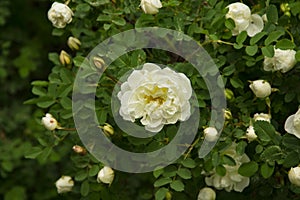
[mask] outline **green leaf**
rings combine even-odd
[[[267,7],[266,13],[268,21],[268,22],[272,22],[272,23],[276,24],[278,20],[278,14],[277,7],[274,5],[269,5],[271,6]]]
[[[88,174],[88,171],[85,169],[81,169],[83,170],[80,170],[76,173],[75,178],[76,181],[82,181],[87,178]]]
[[[274,56],[274,47],[272,46],[268,46],[264,47],[261,49],[264,56],[271,58]]]
[[[33,81],[32,80],[31,85],[36,86],[43,86],[41,87],[45,86],[48,86],[49,82],[48,81],[44,81],[36,80],[38,81]]]
[[[181,163],[184,167],[191,168],[195,168],[196,167],[196,163],[193,159],[189,158],[186,159],[181,162]]]
[[[281,30],[276,30],[278,31],[271,32],[267,38],[266,38],[265,42],[264,42],[266,46],[270,45],[271,43],[276,41],[282,36],[286,33],[285,32]]]
[[[236,164],[235,160],[231,157],[227,155],[224,155],[222,158],[222,163],[228,165],[233,166],[237,165]]]
[[[89,176],[93,176],[97,175],[100,169],[101,168],[97,165],[93,165],[89,170]]]
[[[114,18],[112,21],[113,23],[120,26],[124,26],[126,23],[125,19],[124,19],[120,17],[118,18]]]
[[[233,19],[230,18],[225,20],[225,24],[226,28],[230,29],[231,30],[235,28],[235,24],[233,20]]]
[[[185,168],[180,168],[177,172],[177,173],[181,178],[186,179],[191,179],[192,178],[192,174],[190,170]]]
[[[174,180],[176,181],[173,181],[170,185],[171,188],[176,191],[179,192],[183,191],[185,186],[182,182],[183,181],[178,180]]]
[[[254,123],[254,129],[259,139],[264,142],[268,142],[272,141],[274,144],[279,145],[281,141],[281,136],[277,134],[275,129],[269,122],[265,121],[257,121],[255,122]]]
[[[243,44],[237,43],[239,44],[235,43],[234,43],[233,47],[236,49],[240,49],[243,48]]]
[[[265,164],[262,164],[260,170],[262,176],[264,176],[262,177],[266,179],[272,176],[273,172],[274,172],[275,166],[271,166],[267,163],[263,163]]]
[[[257,162],[251,161],[247,163],[243,163],[240,167],[239,166],[238,173],[243,176],[250,177],[256,173],[258,169],[258,164],[256,163]]]
[[[294,49],[296,46],[291,40],[287,39],[281,39],[283,40],[279,40],[276,44],[276,48],[278,48],[284,50],[290,49]]]
[[[72,100],[68,97],[64,96],[66,97],[62,97],[60,101],[60,103],[64,109],[72,109]]]
[[[160,189],[156,191],[155,196],[155,200],[163,200],[165,198],[166,194],[169,190],[166,188],[160,188]]]
[[[33,94],[40,96],[46,96],[47,92],[46,89],[40,86],[33,86],[32,91]]]
[[[300,151],[300,140],[293,135],[287,134],[286,133],[283,137],[282,143],[286,148],[298,151]]]
[[[283,166],[287,168],[289,168],[297,165],[300,161],[298,152],[294,151],[290,152],[289,152],[285,158],[283,162]]]
[[[37,156],[41,154],[43,150],[39,147],[32,147],[31,149],[26,152],[25,153],[25,158],[31,159],[35,159]]]
[[[282,159],[283,155],[281,148],[279,146],[273,145],[274,146],[270,146],[265,149],[262,153],[260,157],[261,159],[262,160],[266,162],[273,163],[274,161],[278,161]]]
[[[81,185],[80,192],[82,196],[87,196],[89,194],[90,186],[88,180],[85,180]]]
[[[300,61],[300,51],[299,49],[296,53],[295,57],[298,62]]]
[[[257,53],[258,49],[258,46],[256,45],[252,45],[254,46],[247,46],[245,50],[246,52],[249,56],[253,56]]]
[[[247,38],[247,32],[246,31],[242,31],[236,38],[236,42],[239,44],[243,44],[243,43]]]
[[[157,178],[162,174],[163,174],[164,170],[165,169],[162,168],[158,169],[154,171],[153,172],[154,177]]]
[[[231,85],[235,88],[243,88],[244,86],[243,82],[238,78],[236,77],[234,77],[230,79],[230,81]]]
[[[168,177],[163,177],[165,178],[161,178],[155,181],[154,183],[154,187],[158,187],[168,184],[172,182],[172,179]]]
[[[250,39],[250,45],[253,46],[254,45],[266,35],[268,34],[265,32],[261,32],[257,34]]]
[[[217,152],[213,152],[212,157],[212,163],[214,167],[218,166],[220,162],[220,160],[219,153]]]
[[[226,174],[226,168],[222,165],[218,165],[216,168],[216,170],[217,174],[221,176],[225,176]]]
[[[7,189],[9,190],[4,192],[5,196],[4,195],[4,200],[23,200],[27,199],[26,195],[26,191],[24,187],[18,186],[14,186],[14,187]]]

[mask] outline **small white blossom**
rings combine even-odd
[[[135,70],[131,73],[126,82],[121,85],[121,90],[117,96],[121,102],[121,106],[119,112],[123,119],[134,122],[137,119],[141,118],[140,122],[144,125],[146,130],[153,132],[158,132],[167,124],[174,124],[178,121],[185,121],[191,116],[189,100],[192,94],[192,89],[190,81],[184,74],[176,72],[167,67],[162,69],[157,65],[150,63],[146,63],[141,70]]]
[[[253,80],[249,86],[251,90],[252,90],[256,97],[260,98],[264,98],[269,96],[270,95],[272,90],[271,87],[271,86],[267,81],[263,80],[255,80],[254,82]]]
[[[251,37],[255,36],[258,33],[262,31],[264,27],[264,23],[262,17],[260,15],[256,14],[252,14],[251,17],[249,25],[246,30],[248,36]]]
[[[251,125],[247,128],[246,133],[246,137],[249,142],[254,141],[257,137],[256,133],[255,132],[254,127]]]
[[[294,135],[298,138],[300,139],[300,109],[298,109],[298,111],[294,114],[288,117],[285,123],[285,127],[284,127],[287,132]]]
[[[267,71],[279,71],[283,73],[285,73],[292,69],[295,65],[297,61],[296,60],[295,56],[296,52],[295,50],[288,50],[274,49],[274,55],[272,58],[266,57],[264,59],[264,70]]]
[[[158,8],[162,8],[162,5],[160,0],[141,0],[141,1],[140,5],[143,11],[147,14],[155,14],[159,12]]]
[[[54,27],[59,28],[64,28],[67,24],[71,23],[73,14],[72,10],[66,5],[62,3],[54,2],[48,12],[48,18],[52,23]]]
[[[264,26],[262,17],[257,14],[251,14],[251,12],[250,8],[246,5],[242,3],[237,2],[231,4],[227,6],[229,9],[228,13],[226,15],[227,20],[229,18],[233,20],[235,24],[235,28],[231,31],[233,36],[240,34],[242,31],[246,31],[248,36],[251,37],[262,31]]]
[[[216,128],[212,127],[207,127],[209,128],[205,128],[204,131],[205,139],[210,142],[216,141],[218,138],[218,132]]]
[[[105,166],[98,172],[97,181],[98,182],[100,183],[101,182],[108,184],[111,184],[113,181],[114,177],[114,173],[113,169],[107,166]]]
[[[253,116],[254,121],[266,121],[270,123],[271,121],[271,115],[263,113],[258,113],[254,114],[254,118]]]
[[[231,157],[235,160],[236,165],[232,166],[228,165],[222,165],[226,168],[226,172],[225,176],[221,176],[217,174],[215,170],[212,171],[209,176],[205,178],[205,181],[208,186],[213,186],[217,189],[219,190],[224,189],[228,192],[232,190],[239,192],[241,192],[249,185],[250,181],[249,177],[245,177],[239,174],[238,171],[239,168],[242,164],[250,161],[249,157],[245,154],[241,155],[238,155],[236,151],[236,145],[234,142],[228,149],[224,151],[224,155],[227,155]]]
[[[299,166],[297,167],[291,168],[289,172],[288,173],[288,177],[291,183],[299,187],[300,187],[300,168]]]
[[[46,128],[49,130],[51,130],[51,131],[57,128],[59,128],[57,120],[50,114],[48,113],[44,116],[46,117],[43,117],[41,121],[42,121],[42,123],[45,127]]]
[[[74,185],[74,182],[70,176],[63,176],[57,180],[55,184],[57,189],[57,192],[60,193],[70,192],[72,189]]]
[[[215,200],[216,196],[216,194],[214,190],[208,187],[205,187],[201,189],[198,195],[198,196],[197,200]]]

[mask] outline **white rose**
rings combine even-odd
[[[141,70],[135,70],[131,73],[126,82],[121,85],[121,90],[117,95],[121,103],[121,106],[119,112],[123,119],[134,122],[137,119],[141,118],[140,122],[144,125],[146,130],[153,132],[159,132],[165,124],[174,124],[178,121],[185,121],[191,116],[189,100],[192,94],[192,89],[190,81],[184,74],[176,72],[167,67],[162,69],[157,65],[150,63],[146,63]]]
[[[287,132],[294,135],[298,138],[300,139],[300,109],[298,109],[298,111],[294,114],[288,117],[285,123],[285,127],[284,127]]]
[[[218,130],[217,132],[216,128],[212,127],[207,127],[209,128],[205,128],[204,131],[205,139],[210,142],[212,142],[218,139]]]
[[[42,121],[42,123],[45,127],[46,128],[49,130],[53,130],[57,128],[59,128],[57,120],[54,118],[53,117],[51,114],[48,113],[44,116],[46,117],[43,117],[41,121]]]
[[[241,192],[249,185],[250,181],[249,177],[245,177],[239,174],[238,171],[239,168],[242,164],[250,161],[249,157],[245,154],[242,155],[238,155],[236,151],[236,145],[234,142],[228,150],[224,151],[224,154],[229,156],[231,157],[235,160],[236,166],[222,165],[226,168],[226,172],[225,176],[221,176],[216,173],[214,169],[209,176],[205,178],[205,181],[208,186],[213,186],[217,189],[219,190],[224,189],[228,192],[232,190],[239,192]]]
[[[56,185],[57,191],[58,193],[62,193],[71,191],[74,185],[74,182],[70,176],[63,176],[57,180],[55,184]]]
[[[264,26],[262,17],[257,14],[252,14],[251,16],[251,11],[249,7],[246,5],[242,3],[237,2],[231,4],[227,6],[229,9],[228,13],[226,15],[226,19],[230,18],[234,21],[235,25],[235,27],[232,31],[233,36],[237,35],[243,31],[246,31],[248,36],[251,37],[262,31]]]
[[[61,3],[55,2],[54,2],[48,12],[48,18],[52,23],[54,27],[59,28],[64,28],[67,24],[71,23],[73,14],[72,10],[66,5]]]
[[[271,87],[271,86],[267,81],[263,80],[255,80],[254,82],[253,80],[249,86],[251,90],[252,90],[256,97],[260,98],[264,98],[269,96],[270,95],[272,90]]]
[[[242,3],[236,2],[238,3],[233,3],[227,6],[229,9],[228,13],[226,14],[226,18],[231,18],[235,23],[235,27],[232,31],[233,36],[234,35],[237,35],[243,31],[245,31],[249,25],[250,24],[251,14],[250,8],[246,5]]]
[[[158,9],[162,7],[162,5],[160,1],[161,0],[141,0],[141,1],[140,5],[143,11],[147,14],[155,14],[159,12]]]
[[[254,118],[253,116],[254,121],[266,121],[270,123],[271,117],[271,115],[263,113],[258,113],[254,114]]]
[[[214,190],[208,187],[204,187],[206,188],[202,188],[199,193],[198,196],[197,200],[215,200],[216,196],[216,194]]]
[[[296,63],[297,62],[295,57],[296,51],[294,50],[288,50],[274,49],[274,55],[272,58],[266,57],[264,59],[264,70],[267,71],[280,71],[283,73],[285,73],[293,68]]]
[[[101,182],[108,184],[111,184],[113,181],[114,177],[114,173],[113,169],[109,168],[111,167],[105,166],[98,172],[97,181],[98,182],[100,183]]]
[[[246,131],[246,137],[249,142],[250,142],[256,139],[257,137],[257,135],[256,134],[253,126],[249,126]]]
[[[295,186],[300,186],[300,167],[294,167],[293,169],[292,167],[288,173],[288,177],[291,183],[297,185]]]

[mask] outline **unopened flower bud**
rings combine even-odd
[[[85,155],[87,152],[85,148],[78,145],[74,145],[72,148],[74,152],[81,155]]]
[[[199,193],[198,196],[197,200],[215,200],[216,196],[216,194],[214,190],[208,187],[204,187],[206,188],[202,188]]]
[[[172,199],[172,195],[171,192],[168,191],[165,196],[165,199],[167,200],[171,200]]]
[[[260,98],[264,98],[269,96],[270,95],[272,91],[271,86],[267,81],[263,80],[256,80],[254,81],[250,81],[250,85],[249,86],[251,90],[252,90],[256,97]]]
[[[94,58],[93,56],[93,62],[97,69],[102,72],[105,70],[105,64],[104,60],[100,57],[95,56]]]
[[[227,100],[232,100],[234,98],[234,94],[233,91],[227,88],[225,90],[225,96]]]
[[[105,183],[110,185],[113,181],[114,177],[114,173],[113,169],[109,168],[111,167],[105,166],[98,172],[97,178],[97,182],[100,183],[100,182]]]
[[[251,125],[247,128],[246,133],[246,137],[249,142],[250,142],[256,139],[257,137],[256,133],[255,132],[254,127]]]
[[[55,128],[59,128],[57,120],[50,114],[48,112],[45,116],[45,117],[42,118],[42,123],[45,127],[46,128],[49,130],[52,130],[50,131],[57,129]]]
[[[232,114],[230,110],[229,109],[225,109],[224,112],[224,116],[225,120],[228,120],[232,119]]]
[[[61,178],[57,180],[55,184],[57,189],[57,192],[60,193],[70,192],[72,189],[74,185],[74,182],[70,176],[62,176]]]
[[[103,127],[102,128],[102,129],[105,134],[105,135],[110,136],[114,134],[114,130],[112,126],[110,124],[106,123],[105,123]]]
[[[299,187],[300,185],[300,168],[298,165],[297,167],[291,168],[289,172],[288,173],[288,177],[291,183]]]
[[[210,142],[216,141],[218,138],[218,130],[217,132],[216,128],[212,127],[207,127],[209,128],[205,128],[204,131],[205,139]]]
[[[71,56],[63,50],[62,50],[59,57],[61,64],[65,66],[71,64]]]
[[[79,50],[81,44],[80,40],[76,38],[71,36],[70,38],[69,36],[67,43],[69,47],[73,50]]]

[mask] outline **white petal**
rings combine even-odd
[[[263,30],[264,26],[264,25],[262,17],[257,14],[252,14],[251,17],[251,22],[247,28],[246,30],[249,37],[252,37]]]

